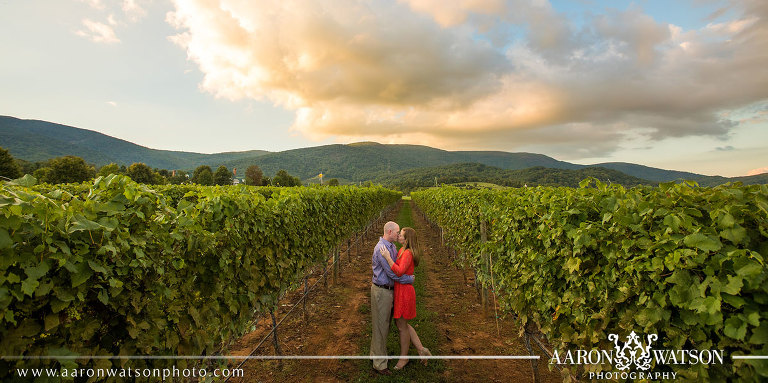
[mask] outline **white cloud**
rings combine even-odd
[[[594,25],[602,41],[614,41],[626,47],[625,51],[631,54],[631,57],[643,65],[650,65],[654,63],[658,55],[657,47],[670,38],[670,26],[658,23],[651,17],[645,14],[638,8],[632,8],[624,12],[613,11],[595,18]]]
[[[136,22],[146,16],[146,10],[140,6],[137,0],[123,0],[122,9],[125,15],[130,22]]]
[[[175,41],[187,48],[190,58],[196,61],[206,75],[203,88],[220,96],[234,99],[245,97],[267,97],[291,108],[304,107],[313,102],[329,101],[368,105],[395,105],[441,104],[464,105],[492,92],[499,86],[498,76],[507,64],[503,56],[486,45],[477,43],[469,30],[444,31],[438,26],[410,13],[403,6],[381,3],[350,5],[347,1],[327,2],[302,1],[286,2],[226,2],[224,7],[205,1],[177,1],[177,11],[168,18],[179,27],[190,29],[187,33],[177,36]]]
[[[100,0],[79,0],[79,1],[87,4],[93,8],[98,9],[104,9],[105,7],[102,1]]]
[[[504,1],[500,0],[456,0],[452,1],[432,0],[399,0],[399,2],[408,4],[415,11],[430,15],[443,27],[452,27],[464,23],[471,14],[486,15],[494,15],[505,11],[506,5]]]
[[[768,69],[762,52],[768,51],[768,7],[755,0],[738,1],[741,17],[694,31],[657,21],[635,7],[592,17],[579,30],[545,1],[460,0],[441,7],[434,0],[352,3],[340,0],[314,1],[174,0],[176,10],[168,15],[168,21],[182,31],[171,39],[184,48],[205,76],[200,88],[221,98],[267,100],[297,113],[292,129],[317,140],[335,135],[340,141],[366,139],[400,142],[439,142],[444,147],[461,148],[462,144],[509,149],[551,143],[562,153],[595,157],[612,152],[632,137],[641,136],[651,140],[704,135],[725,138],[737,123],[725,112],[768,99]],[[506,31],[512,23],[526,29],[526,34],[510,36]]]
[[[86,3],[103,15],[97,18],[103,18],[103,22],[95,21],[91,18],[87,18],[82,21],[85,28],[75,31],[78,36],[85,37],[95,42],[106,43],[113,43],[121,41],[116,34],[115,29],[130,24],[136,23],[145,17],[147,13],[140,3],[145,3],[150,0],[113,0],[106,4],[101,0],[78,0]]]
[[[75,31],[77,35],[87,38],[98,43],[106,43],[108,44],[120,42],[111,26],[88,19],[83,19],[82,24],[87,29]]]
[[[747,176],[757,175],[759,174],[768,173],[768,166],[765,167],[759,168],[758,168],[750,170],[747,174]]]

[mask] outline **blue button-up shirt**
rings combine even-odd
[[[381,245],[384,245],[388,250],[393,261],[397,261],[397,249],[395,245],[381,237],[373,252],[372,259],[373,276],[372,281],[374,284],[393,287],[395,281],[404,284],[413,284],[414,280],[414,276],[412,275],[404,274],[399,277],[394,273],[386,260],[381,254],[379,249]]]

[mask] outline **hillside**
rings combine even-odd
[[[697,182],[701,186],[712,187],[731,182],[740,182],[746,185],[759,184],[768,184],[768,173],[751,176],[735,177],[709,176],[702,176],[689,178],[689,179]]]
[[[229,168],[235,167],[244,168],[251,164],[256,164],[267,174],[273,174],[280,169],[285,169],[290,173],[304,179],[311,178],[322,172],[328,178],[336,178],[354,181],[363,181],[375,179],[383,175],[394,174],[402,170],[445,165],[458,163],[475,162],[512,169],[521,169],[539,166],[554,168],[569,168],[575,165],[553,159],[544,155],[527,153],[483,152],[454,152],[417,145],[386,145],[370,142],[343,145],[339,144],[291,150],[269,154],[255,158],[235,160],[224,164]]]
[[[614,163],[601,163],[590,166],[601,167],[616,170],[629,175],[655,182],[663,182],[687,180],[695,181],[701,186],[711,187],[730,182],[741,182],[747,185],[752,184],[761,184],[768,183],[768,173],[752,176],[733,177],[711,176],[701,175],[695,173],[660,169],[629,163],[612,162]]]
[[[596,172],[616,182],[624,177],[616,173],[604,173],[609,169],[634,177],[626,179],[628,184],[649,181],[654,183],[672,181],[693,180],[704,186],[713,186],[724,183],[738,181],[748,184],[768,182],[768,175],[730,178],[654,168],[635,164],[616,162],[591,165],[580,165],[557,160],[542,154],[492,151],[448,151],[420,145],[386,145],[373,142],[328,145],[275,152],[259,150],[208,154],[152,149],[96,132],[48,122],[0,116],[0,146],[9,150],[14,157],[28,161],[41,161],[65,155],[81,156],[88,162],[99,166],[112,162],[124,165],[142,161],[152,167],[190,171],[200,165],[236,167],[243,170],[251,165],[259,165],[266,176],[273,176],[280,168],[306,181],[323,172],[325,179],[337,178],[343,182],[357,182],[373,180],[384,180],[408,170],[441,167],[459,164],[474,163],[507,170],[518,170],[534,168],[546,168],[515,175],[502,174],[495,170],[475,170],[481,172],[472,176],[500,180],[509,183],[511,178],[529,184],[549,183],[553,177],[571,183],[572,177]],[[425,172],[405,173],[407,178],[417,184],[434,169]],[[460,172],[453,179],[464,179],[468,176],[462,167],[449,168],[449,172]],[[568,172],[555,172],[554,170],[584,170],[580,173]],[[604,170],[586,170],[600,167]]]
[[[468,182],[485,182],[503,186],[519,187],[526,186],[552,185],[577,187],[580,181],[588,177],[593,177],[603,181],[630,186],[653,183],[649,181],[630,176],[615,170],[598,167],[590,167],[579,169],[558,169],[539,167],[535,167],[519,170],[509,170],[477,163],[464,163],[452,165],[406,170],[387,176],[378,177],[375,181],[385,186],[408,192],[417,188],[435,186],[435,184],[450,184]]]
[[[112,162],[122,165],[129,165],[135,162],[143,162],[152,167],[167,169],[178,169],[189,170],[201,165],[217,166],[224,162],[246,157],[250,158],[268,153],[262,150],[209,154],[152,149],[93,131],[37,120],[23,120],[6,116],[0,116],[0,146],[9,150],[14,157],[33,162],[46,160],[66,155],[78,156],[99,167]]]
[[[312,178],[323,172],[325,178],[336,178],[354,182],[372,180],[383,180],[407,170],[415,170],[467,163],[481,164],[508,170],[520,170],[536,167],[547,168],[546,175],[517,175],[524,184],[527,179],[536,184],[547,183],[546,179],[553,177],[563,177],[568,180],[572,175],[594,173],[597,179],[603,176],[612,180],[626,177],[627,184],[650,182],[654,183],[687,180],[697,181],[701,186],[715,186],[723,183],[740,181],[746,184],[767,183],[768,175],[732,178],[716,176],[707,176],[694,173],[654,168],[630,163],[605,163],[590,165],[579,165],[557,160],[541,154],[488,151],[449,151],[418,145],[381,144],[372,142],[364,142],[345,145],[338,144],[276,152],[253,158],[245,158],[225,163],[228,168],[236,167],[243,168],[253,164],[259,165],[265,174],[274,174],[281,168],[303,179]],[[567,172],[553,172],[553,170],[585,170],[581,173]],[[587,169],[603,168],[602,173]],[[423,172],[416,171],[417,179]],[[465,178],[462,174],[453,178]],[[605,173],[610,169],[615,173]],[[458,167],[450,170],[457,171]]]

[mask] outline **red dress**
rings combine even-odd
[[[394,311],[393,318],[398,318],[402,317],[406,319],[412,319],[416,317],[415,290],[412,284],[401,284],[395,281],[394,288]],[[391,267],[394,273],[399,276],[405,274],[414,275],[413,255],[410,249],[404,251],[400,249],[397,260]]]

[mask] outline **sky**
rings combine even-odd
[[[451,0],[323,0],[0,0],[0,115],[49,121],[96,131],[152,148],[210,153],[249,150],[279,151],[327,144],[365,141],[426,145],[448,150],[492,150],[539,153],[573,163],[626,162],[709,175],[738,176],[768,172],[768,2],[763,0],[570,0]]]

